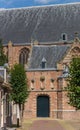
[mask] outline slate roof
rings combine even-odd
[[[69,41],[74,39],[74,33],[77,31],[79,34],[79,38],[80,36],[80,3],[74,3],[76,4],[71,4],[57,5],[38,7],[34,7],[28,8],[30,7],[18,9],[6,9],[0,10],[0,37],[3,38],[3,42],[6,44],[7,42],[11,40],[14,43],[30,43],[31,41],[31,39],[36,39],[40,42],[51,42],[60,41],[61,39],[61,35],[62,33],[66,33]]]
[[[46,68],[44,69],[51,69],[52,68],[57,69],[57,63],[61,60],[63,59],[70,47],[70,45],[58,45],[46,46],[42,45],[44,46],[40,45],[40,46],[35,45],[32,50],[32,52],[31,56],[29,60],[31,60],[29,62],[29,66],[28,70],[33,69],[37,70],[38,69],[42,69],[42,66],[41,65],[43,57],[46,59]]]

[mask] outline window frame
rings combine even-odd
[[[29,55],[29,51],[30,52],[28,48],[23,48],[20,50],[19,59],[19,64],[25,65],[26,63],[27,65]]]

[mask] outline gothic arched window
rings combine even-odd
[[[21,49],[19,57],[19,63],[22,64],[22,65],[27,64],[29,54],[29,50],[30,49],[25,48]]]

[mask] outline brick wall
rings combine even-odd
[[[21,49],[26,48],[28,48],[30,51],[31,47],[31,46],[22,45],[18,46],[20,45],[14,45],[12,44],[14,43],[10,42],[9,41],[8,46],[4,46],[4,51],[5,53],[8,57],[8,63],[11,68],[15,63],[19,63],[19,57]]]
[[[40,95],[44,95],[45,97],[45,95],[49,96],[50,102],[50,117],[54,118],[55,120],[56,118],[63,119],[72,119],[76,118],[77,120],[77,117],[75,113],[76,113],[75,109],[68,104],[68,100],[66,91],[60,90],[62,91],[58,91],[58,85],[57,78],[61,75],[61,71],[37,71],[35,72],[28,72],[26,73],[28,78],[29,83],[29,87],[30,93],[28,98],[25,104],[24,118],[30,118],[37,117],[37,97]],[[40,77],[43,76],[45,77],[44,89],[41,89],[41,84]],[[54,78],[53,87],[52,89],[51,87],[51,80],[49,79]],[[32,84],[31,79],[34,79],[33,88],[31,88]],[[66,81],[63,80],[64,83],[63,82],[63,86],[64,84]],[[78,110],[77,113],[79,113]]]
[[[74,43],[71,47],[70,51],[68,51],[63,60],[60,61],[57,65],[57,67],[59,71],[53,71],[55,70],[49,71],[27,71],[26,73],[28,80],[29,85],[29,89],[30,93],[28,99],[26,100],[24,112],[24,118],[28,118],[37,117],[37,97],[40,95],[48,96],[49,97],[50,111],[50,117],[54,118],[54,119],[58,118],[65,119],[76,119],[80,116],[77,115],[80,115],[80,112],[75,110],[75,109],[68,104],[67,92],[66,94],[66,92],[62,90],[67,85],[65,79],[62,79],[61,90],[59,91],[58,81],[58,77],[61,76],[63,67],[64,63],[65,64],[69,65],[69,63],[74,54],[73,53],[75,52],[71,51],[75,49],[73,48],[77,46],[80,47],[80,44],[75,42]],[[7,47],[6,45],[4,48],[6,54],[8,54],[9,66],[12,67],[15,63],[19,63],[19,58],[20,50],[25,47],[31,50],[31,46],[27,46],[19,45],[20,46],[14,45],[14,47],[10,41]],[[40,77],[41,77],[44,76],[45,78],[46,79],[42,82],[40,81]],[[54,82],[51,82],[51,79],[54,79]],[[80,53],[79,54],[80,56]]]

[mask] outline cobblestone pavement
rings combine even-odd
[[[29,129],[30,130],[67,130],[56,120],[37,120],[36,122],[35,120]]]
[[[42,119],[39,118],[35,119],[37,118],[33,119],[35,118],[31,119],[27,119],[24,121],[23,122],[23,126],[18,128],[9,128],[6,130],[80,130],[80,121],[78,120],[58,120],[60,119],[56,120],[58,119],[54,120],[49,118],[43,118],[45,119],[41,118]]]

